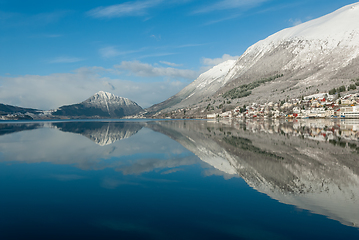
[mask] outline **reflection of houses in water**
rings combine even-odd
[[[276,120],[272,121],[255,120],[239,121],[235,120],[229,123],[228,119],[227,124],[233,125],[236,129],[245,128],[253,133],[260,132],[266,132],[272,134],[277,133],[300,137],[323,142],[344,141],[359,141],[359,119],[343,119],[339,120],[325,119],[299,119],[301,120],[287,121]]]

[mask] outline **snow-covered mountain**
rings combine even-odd
[[[186,107],[193,109],[199,108],[203,111],[209,103],[206,99],[215,100],[222,103],[229,100],[235,105],[256,102],[276,101],[289,97],[298,97],[304,95],[309,95],[318,91],[328,91],[333,88],[343,85],[349,85],[351,79],[359,77],[359,3],[354,3],[327,15],[278,32],[252,45],[234,62],[226,62],[216,66],[209,71],[203,74],[179,93],[164,102],[154,106],[150,110],[169,110]],[[259,80],[272,79],[249,90],[250,94],[240,98],[231,99],[226,93],[231,90]],[[277,79],[272,77],[284,74]],[[217,71],[223,67],[224,71]],[[189,110],[186,115],[190,115]]]
[[[100,91],[91,97],[84,101],[80,103],[71,105],[63,106],[55,110],[51,114],[54,116],[84,117],[89,117],[110,118],[114,117],[119,118],[130,115],[136,114],[143,109],[136,103],[126,98],[120,97],[113,94],[106,92]]]

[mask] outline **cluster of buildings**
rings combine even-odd
[[[248,106],[237,107],[233,110],[221,113],[208,114],[207,119],[222,118],[296,118],[298,119],[303,118],[355,118],[359,118],[359,93],[354,94],[350,94],[340,97],[326,93],[320,93],[300,98],[302,99],[289,99],[274,103],[272,102],[261,104],[254,103]]]

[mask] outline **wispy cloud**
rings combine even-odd
[[[137,58],[142,59],[152,57],[159,57],[173,55],[177,53],[168,52],[165,52],[161,53],[156,53],[143,55]]]
[[[30,38],[59,38],[65,36],[61,34],[35,34],[37,35],[32,35],[28,37]]]
[[[184,169],[178,168],[174,168],[176,169],[171,169],[163,172],[160,174],[165,175],[177,172],[182,171],[184,171]]]
[[[294,26],[296,26],[302,23],[302,20],[300,19],[289,19],[289,22]]]
[[[77,62],[84,61],[84,59],[75,57],[58,57],[50,61],[50,63],[73,63]]]
[[[207,13],[220,10],[237,9],[242,9],[240,8],[247,9],[252,8],[257,6],[269,0],[220,0],[213,4],[207,5],[200,8],[193,12],[195,14],[203,13]]]
[[[152,38],[158,41],[161,40],[161,35],[157,35],[157,36],[153,34],[149,37]]]
[[[215,59],[207,58],[202,58],[202,63],[205,65],[210,66],[214,66],[219,64],[228,60],[236,60],[240,57],[238,56],[232,56],[228,54],[224,54],[221,58],[213,58]]]
[[[45,36],[43,37],[50,38],[58,38],[64,36],[61,34],[46,34],[42,36]]]
[[[145,1],[139,1],[127,2],[119,4],[109,6],[105,7],[100,7],[90,10],[87,14],[92,17],[97,18],[112,18],[130,16],[141,16],[146,14],[148,9],[152,8],[158,5],[164,1],[162,0],[149,0]]]
[[[120,65],[116,65],[115,67],[123,70],[126,70],[133,74],[137,76],[144,77],[156,77],[163,76],[173,78],[177,78],[194,79],[198,77],[198,73],[196,71],[185,69],[179,69],[168,67],[167,68],[161,67],[155,67],[152,65],[147,63],[143,63],[139,61],[123,61]]]
[[[60,181],[70,181],[83,179],[86,177],[74,174],[69,174],[67,175],[50,175],[50,178],[53,178]]]
[[[41,13],[33,15],[28,15],[12,12],[6,12],[0,11],[0,26],[3,27],[11,27],[28,26],[30,25],[39,26],[50,24],[56,22],[57,22],[62,18],[69,14],[72,11],[60,11],[44,13]]]
[[[227,16],[223,18],[218,19],[209,21],[202,25],[205,25],[203,26],[215,24],[221,22],[237,18],[242,15],[240,14],[235,14],[233,15]]]
[[[116,57],[121,55],[125,55],[135,53],[137,53],[145,50],[145,48],[137,49],[139,50],[134,50],[120,51],[114,46],[110,46],[106,47],[99,49],[99,54],[104,58],[111,58]]]
[[[196,47],[206,45],[204,44],[185,44],[177,46],[173,47],[175,48],[183,48],[192,47]]]
[[[292,18],[287,21],[292,24],[294,26],[296,26],[308,21],[312,20],[312,17],[308,16],[303,19],[299,19],[299,18],[292,19]]]
[[[175,67],[179,67],[184,65],[182,64],[178,64],[165,61],[160,61],[160,63],[170,66]]]

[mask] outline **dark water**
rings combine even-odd
[[[133,121],[121,122],[78,121],[74,122],[0,122],[0,239],[210,239],[359,239],[359,146],[356,122],[307,121],[299,122],[232,122],[182,121]]]

